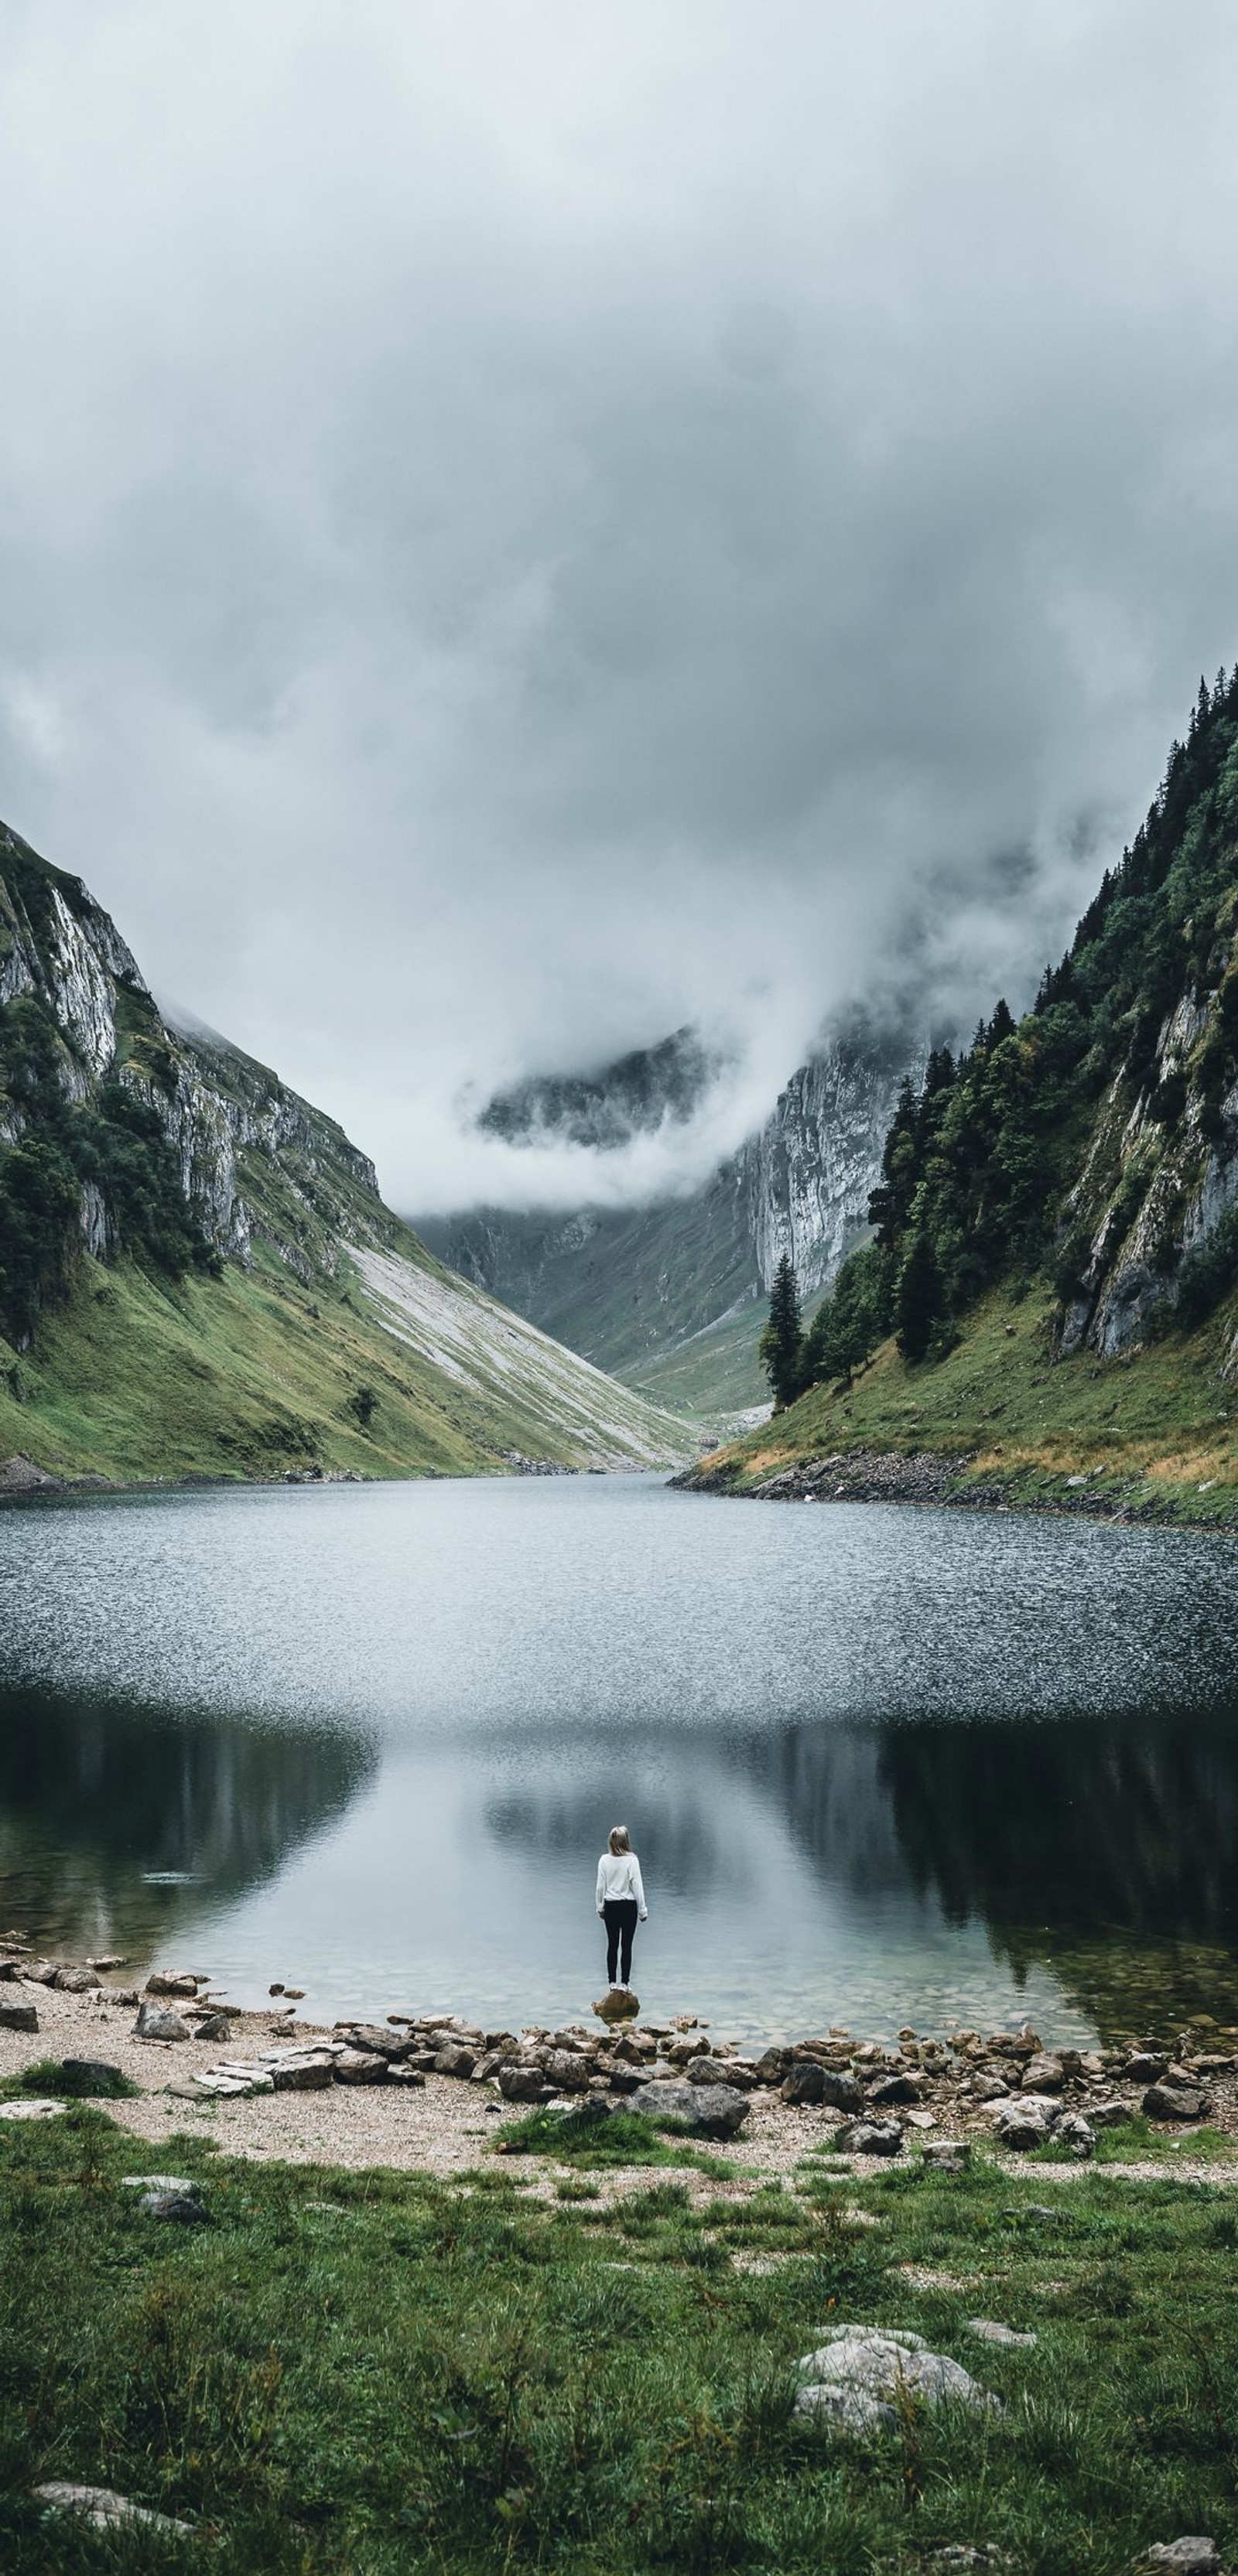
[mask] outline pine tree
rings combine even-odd
[[[760,1337],[759,1356],[772,1391],[776,1412],[792,1402],[801,1391],[803,1342],[800,1303],[795,1273],[789,1257],[784,1253],[778,1264],[771,1290],[769,1317]]]
[[[903,1358],[913,1362],[924,1359],[943,1305],[942,1279],[931,1234],[922,1225],[912,1234],[899,1270],[895,1293],[895,1316],[898,1346]]]

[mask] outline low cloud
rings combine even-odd
[[[965,1027],[1002,984],[1020,1001],[1147,802],[1200,675],[1238,653],[1238,512],[1231,469],[1238,391],[1232,296],[1238,19],[1204,0],[1184,32],[1153,0],[1058,0],[1021,14],[979,0],[756,8],[730,0],[590,13],[561,0],[241,6],[241,0],[68,0],[55,12],[17,8],[0,31],[0,300],[7,368],[0,436],[0,812],[111,906],[150,976],[345,1121],[400,1206],[596,1195],[596,1161],[571,1146],[520,1155],[469,1128],[467,1108],[531,1071],[587,1070],[690,1022],[730,1051],[701,1113],[608,1159],[607,1189],[688,1187],[762,1115],[828,1015],[864,995]]]

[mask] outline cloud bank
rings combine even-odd
[[[1238,342],[1232,282],[1238,20],[1222,0],[1200,0],[1187,25],[1152,0],[939,0],[790,0],[581,7],[578,0],[265,0],[63,0],[55,10],[18,3],[0,26],[0,813],[113,908],[151,978],[344,1120],[404,1207],[581,1194],[571,1151],[537,1158],[461,1128],[460,1104],[533,1071],[585,1070],[692,1021],[727,1050],[732,1068],[696,1122],[610,1159],[616,1192],[687,1183],[763,1114],[829,1010],[912,982],[937,1020],[969,1019],[1004,982],[1019,1000],[1145,806],[1201,674],[1238,655]]]

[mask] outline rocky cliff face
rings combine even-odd
[[[453,1471],[520,1464],[631,1466],[674,1461],[694,1444],[681,1426],[440,1267],[381,1199],[373,1166],[332,1121],[219,1035],[161,1014],[123,938],[80,880],[53,869],[0,824],[0,1441],[28,1453],[44,1408],[44,1461],[107,1471],[116,1456],[129,1472],[269,1472],[271,1460],[294,1461],[295,1473]],[[91,1345],[88,1367],[66,1345],[61,1373],[51,1327],[70,1307]],[[83,1265],[127,1260],[130,1289],[82,1286]],[[179,1293],[149,1306],[140,1284],[154,1279]],[[196,1274],[205,1307],[180,1292]],[[117,1382],[110,1400],[101,1379],[110,1366]]]
[[[480,1209],[445,1222],[419,1220],[421,1232],[447,1262],[608,1370],[642,1383],[652,1361],[672,1353],[732,1317],[752,1347],[737,1376],[729,1346],[717,1401],[757,1402],[764,1391],[756,1362],[756,1303],[766,1294],[782,1252],[790,1253],[805,1294],[827,1283],[865,1218],[898,1086],[911,1058],[908,1044],[858,1029],[839,1035],[795,1072],[763,1127],[700,1188],[686,1196],[624,1211],[586,1205],[563,1217]],[[594,1107],[598,1132],[613,1133],[610,1112]],[[606,1098],[608,1077],[591,1077],[593,1094]],[[708,1356],[701,1351],[703,1393],[710,1392]]]
[[[1058,1344],[1063,1356],[1089,1346],[1104,1358],[1114,1358],[1145,1341],[1178,1307],[1185,1264],[1215,1241],[1238,1202],[1238,1080],[1225,1080],[1219,1096],[1209,1077],[1225,1045],[1225,1031],[1238,996],[1235,949],[1227,938],[1216,945],[1203,976],[1193,980],[1160,1025],[1152,1061],[1133,1096],[1130,1081],[1120,1074],[1107,1089],[1081,1176],[1066,1202],[1066,1223],[1087,1238],[1075,1288],[1065,1302]]]
[[[330,1120],[286,1088],[275,1075],[205,1029],[172,1026],[160,1013],[124,939],[81,881],[51,869],[13,833],[0,825],[0,1005],[28,1001],[38,1012],[53,1081],[69,1105],[84,1106],[109,1078],[153,1112],[177,1163],[185,1199],[207,1240],[220,1256],[248,1263],[256,1237],[263,1239],[303,1278],[316,1266],[333,1266],[335,1244],[343,1231],[385,1241],[389,1227],[372,1164]],[[0,1064],[0,1138],[12,1145],[40,1124],[40,1101],[11,1065]],[[81,1182],[81,1226],[87,1250],[99,1258],[119,1243],[121,1230],[105,1184],[86,1178]]]

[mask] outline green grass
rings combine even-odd
[[[571,2162],[583,2168],[669,2165],[718,2171],[716,2159],[704,2157],[684,2142],[688,2134],[682,2125],[670,2120],[655,2122],[637,2112],[613,2112],[605,2105],[586,2102],[568,2112],[540,2109],[501,2124],[490,2141],[493,2152],[506,2156],[534,2154]]]
[[[77,2099],[132,2098],[140,2095],[142,2089],[119,2069],[100,2064],[87,2074],[68,2073],[63,2061],[47,2059],[26,2067],[17,2075],[0,2083],[0,2092],[9,2097],[20,2095],[49,2098]],[[90,2060],[70,2061],[74,2065],[88,2065]]]
[[[1223,1524],[1232,1518],[1238,1498],[1238,1393],[1219,1374],[1236,1317],[1227,1309],[1193,1336],[1173,1334],[1124,1359],[1101,1364],[1091,1352],[1056,1363],[1051,1356],[1052,1296],[1043,1280],[1021,1295],[995,1291],[966,1319],[958,1347],[942,1360],[908,1365],[889,1341],[851,1386],[816,1387],[787,1412],[705,1465],[728,1465],[736,1491],[800,1459],[859,1449],[971,1456],[958,1490],[975,1483],[1012,1505],[1083,1505],[1105,1497],[1131,1511]],[[1088,1495],[1066,1485],[1067,1476],[1085,1474],[1093,1481]]]
[[[681,2182],[656,2181],[612,2205],[530,2202],[491,2166],[488,2180],[233,2163],[184,2138],[145,2150],[85,2104],[45,2127],[0,2136],[0,2563],[23,2576],[204,2565],[224,2576],[420,2576],[542,2569],[569,2576],[750,2569],[774,2576],[920,2571],[940,2546],[990,2544],[1035,2576],[1117,2576],[1150,2542],[1209,2531],[1229,2559],[1238,2545],[1238,2320],[1231,2295],[1238,2215],[1231,2196],[1209,2185],[974,2171],[936,2178],[914,2164],[873,2181],[697,2200]],[[795,2361],[842,2319],[914,2328],[1004,2399],[1002,2415],[962,2419],[907,2410],[896,2434],[840,2442],[791,2416]],[[201,2534],[175,2552],[152,2539],[96,2537],[39,2513],[30,2488],[55,2476],[93,2480],[191,2520]],[[145,2215],[120,2174],[157,2163],[200,2180],[211,2223],[182,2231]],[[966,2331],[977,2314],[1037,2333],[1034,2350],[990,2348]]]
[[[580,1446],[565,1434],[556,1438],[541,1409],[545,1391],[513,1381],[504,1400],[459,1382],[381,1327],[347,1264],[336,1279],[304,1286],[272,1255],[258,1251],[248,1272],[229,1264],[220,1279],[190,1277],[177,1283],[124,1262],[109,1268],[83,1261],[66,1307],[44,1318],[34,1349],[18,1355],[0,1341],[0,1458],[25,1450],[52,1474],[100,1474],[118,1480],[275,1477],[294,1467],[381,1477],[504,1471],[505,1447],[569,1462]],[[378,1399],[371,1423],[363,1430],[349,1404],[360,1386],[371,1386]]]

